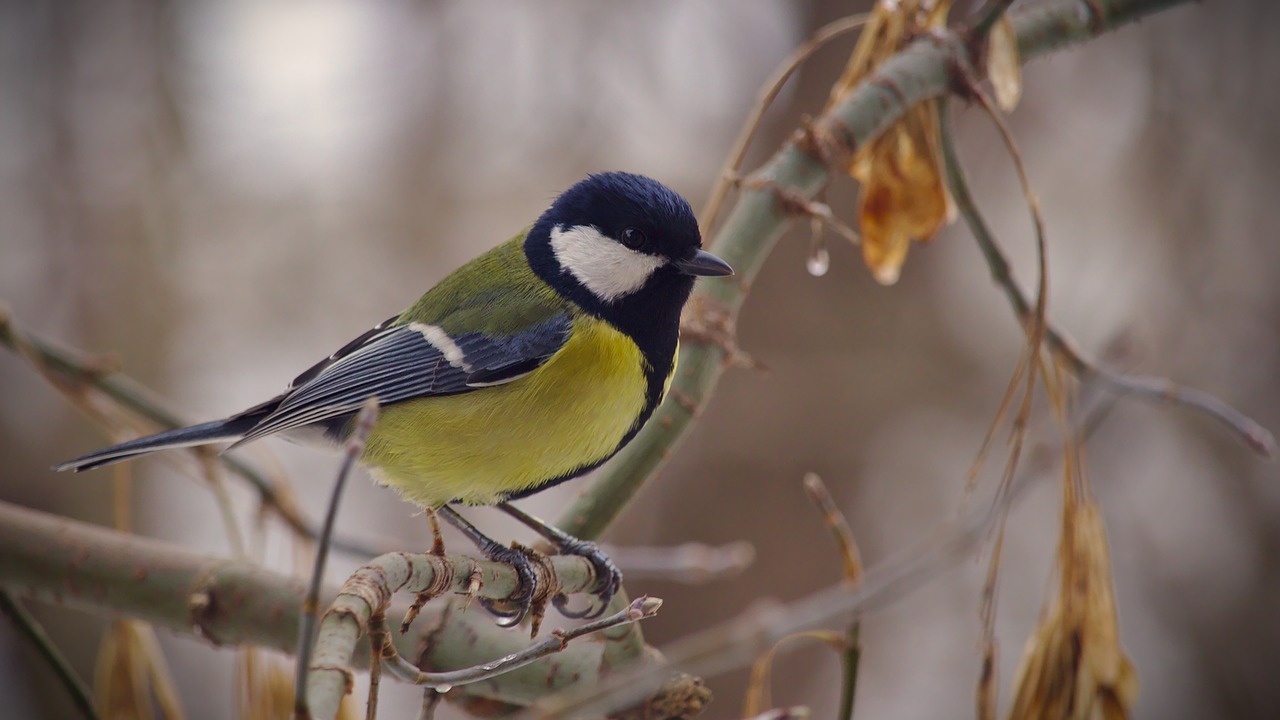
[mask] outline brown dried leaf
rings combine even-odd
[[[1016,33],[1007,14],[1003,14],[991,29],[988,41],[987,69],[988,77],[992,84],[997,105],[1005,113],[1012,112],[1019,103],[1022,90],[1022,80]]]
[[[1061,581],[1058,601],[1028,641],[1016,682],[1016,693],[1009,719],[1052,717],[1073,720],[1121,720],[1128,717],[1138,691],[1136,672],[1120,644],[1105,530],[1098,506],[1089,498],[1072,509],[1069,504],[1064,513],[1064,530],[1060,547]]]
[[[887,285],[897,282],[912,241],[927,242],[953,215],[952,203],[944,183],[937,113],[933,105],[920,105],[908,111],[902,120],[878,139],[855,152],[847,168],[851,176],[862,184],[858,205],[864,260],[877,281]],[[827,108],[838,102],[881,63],[918,34],[945,25],[952,0],[880,0],[873,9],[843,74],[833,87]]]
[[[912,241],[927,242],[953,216],[954,208],[946,188],[941,161],[939,127],[936,105],[920,105],[908,112],[901,121],[856,156],[851,175],[862,183],[858,206],[864,261],[878,282],[888,285],[896,282]]]
[[[95,667],[94,684],[95,703],[103,717],[126,720],[151,720],[158,717],[167,720],[182,720],[186,717],[165,660],[152,629],[149,625],[131,620],[118,620],[112,624],[101,646]],[[154,696],[156,704],[151,703]]]

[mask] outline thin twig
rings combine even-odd
[[[1103,364],[1089,361],[1077,354],[1071,346],[1064,343],[1057,348],[1078,375],[1092,377],[1111,387],[1116,393],[1132,395],[1145,401],[1158,404],[1169,403],[1203,413],[1221,423],[1240,438],[1254,453],[1264,458],[1274,460],[1277,455],[1276,441],[1272,433],[1256,421],[1216,396],[1201,390],[1181,385],[1163,377],[1128,374]]]
[[[803,639],[816,640],[839,652],[843,669],[840,717],[846,719],[851,716],[856,686],[860,651],[858,643],[860,620],[855,619],[846,633],[829,630],[800,632],[784,637],[757,658],[752,665],[743,711],[744,715],[757,716],[773,704],[770,691],[770,676],[774,657],[787,641]],[[855,587],[860,580],[863,569],[860,555],[851,528],[820,477],[814,473],[807,473],[803,481],[806,494],[820,512],[824,522],[836,541],[843,563],[842,580],[850,587]]]
[[[378,611],[370,619],[369,637],[370,647],[369,683],[366,707],[366,720],[376,720],[380,685],[384,658],[388,648],[394,649],[389,640],[390,631],[386,624],[386,615],[384,611]]]
[[[90,690],[80,677],[75,673],[67,659],[48,636],[36,618],[27,611],[6,588],[0,588],[0,612],[7,616],[16,628],[35,648],[40,655],[48,664],[69,694],[73,703],[84,717],[90,720],[97,720],[99,716],[93,704]]]
[[[92,388],[121,407],[162,429],[174,429],[191,424],[161,406],[145,388],[127,376],[87,357],[82,353],[61,349],[41,339],[19,331],[4,306],[0,304],[0,343],[26,360],[41,374],[51,380],[58,376],[69,384],[53,383],[60,391],[69,392],[76,388]],[[294,533],[314,541],[318,533],[293,505],[287,501],[272,481],[249,465],[230,455],[220,455],[218,459],[236,475],[249,483],[257,493],[263,506],[286,523]],[[334,548],[353,555],[371,558],[387,550],[344,539],[336,539],[333,544]],[[75,397],[67,397],[75,404]]]
[[[802,640],[815,641],[842,654],[846,651],[846,636],[838,632],[826,629],[797,632],[781,638],[754,660],[751,666],[742,715],[754,716],[764,712],[773,705],[770,681],[774,659],[785,646]]]
[[[1067,364],[1081,380],[1094,379],[1118,393],[1135,396],[1139,399],[1156,404],[1171,403],[1205,415],[1223,425],[1260,457],[1276,458],[1276,442],[1273,435],[1259,423],[1224,401],[1204,391],[1180,385],[1166,378],[1143,375],[1132,375],[1084,357],[1062,330],[1050,323],[1045,328],[1045,340],[1050,350]],[[974,203],[956,153],[948,113],[942,112],[940,117],[943,124],[942,145],[947,168],[949,188],[990,269],[993,281],[1001,288],[1019,320],[1026,324],[1031,314],[1030,303],[1013,277],[1009,262]]]
[[[977,720],[995,720],[997,708],[997,664],[998,642],[995,635],[995,626],[998,596],[996,592],[1002,560],[1003,541],[1007,524],[1007,512],[997,518],[994,530],[995,538],[993,543],[982,588],[979,615],[981,625],[982,663],[975,696]]]
[[[1069,364],[1070,368],[1080,377],[1095,376],[1118,392],[1135,395],[1152,402],[1173,402],[1207,414],[1225,424],[1237,434],[1248,447],[1261,456],[1273,459],[1276,453],[1275,437],[1258,423],[1223,401],[1203,391],[1181,386],[1165,378],[1129,375],[1113,368],[1085,360],[1075,348],[1061,333],[1048,329],[1048,338],[1051,349]],[[992,102],[978,86],[976,79],[970,75],[966,78],[975,96],[999,128],[1015,159],[1015,164],[1025,185],[1025,172],[1008,128]],[[1022,294],[1009,274],[1013,292]],[[999,253],[999,248],[992,239],[993,247]]]
[[[387,670],[401,680],[412,684],[432,687],[443,693],[455,686],[484,681],[514,670],[561,651],[573,640],[595,632],[653,617],[662,605],[662,599],[648,596],[642,596],[632,601],[625,609],[613,614],[568,630],[556,630],[540,641],[524,649],[493,661],[458,670],[441,672],[422,672],[398,654],[392,645],[385,646],[383,659],[387,664]],[[385,616],[380,620],[385,627]]]
[[[863,572],[863,566],[855,538],[846,517],[836,504],[825,484],[816,473],[808,473],[803,480],[809,497],[823,515],[824,522],[839,546],[844,566],[844,581],[854,587],[860,582]],[[853,713],[861,655],[860,636],[860,619],[855,619],[845,634],[843,651],[841,657],[843,674],[841,688],[840,708],[837,717],[841,720],[849,720]]]
[[[237,558],[247,558],[247,547],[237,519],[227,485],[214,456],[206,450],[198,454],[198,460],[204,477],[214,497],[232,555]]]
[[[860,580],[863,570],[861,558],[854,536],[845,516],[836,504],[825,484],[816,473],[807,473],[803,481],[807,495],[822,515],[824,523],[836,541],[842,559],[844,580],[848,583],[855,584]]]
[[[418,716],[418,720],[434,720],[435,711],[443,695],[443,694],[434,688],[430,687],[425,687],[423,695],[423,699]]]
[[[732,183],[736,186],[744,186],[753,190],[767,190],[773,193],[783,212],[792,217],[807,217],[821,226],[829,228],[855,246],[860,245],[862,240],[856,231],[836,215],[828,204],[807,198],[774,182],[760,178],[744,179],[739,178]]]
[[[809,720],[811,713],[810,709],[806,706],[793,706],[782,708],[774,708],[753,716],[746,720]]]
[[[315,642],[315,630],[319,617],[319,595],[340,500],[347,479],[364,449],[365,443],[376,422],[378,415],[378,400],[371,397],[364,404],[357,415],[352,433],[346,444],[345,453],[334,486],[316,551],[315,562],[308,591],[304,601],[299,628],[299,636],[295,683],[295,718],[311,718],[306,695],[307,678],[310,667],[311,652]]]
[[[1047,294],[1048,272],[1044,221],[1017,144],[1009,127],[981,88],[968,65],[958,62],[957,68],[969,94],[977,99],[995,125],[1012,160],[1033,221],[1038,275],[1036,302],[1030,318],[1023,318],[1024,330],[1027,335],[1026,382],[1012,432],[1012,446],[1000,487],[1000,493],[1007,492],[1013,481],[1020,456],[1037,380],[1041,369],[1042,349],[1046,332]],[[995,634],[996,609],[998,597],[996,592],[1001,564],[1003,542],[1007,525],[1007,515],[1002,515],[996,525],[994,541],[982,593],[981,616],[983,631],[983,669],[978,688],[978,710],[982,720],[994,720],[996,708],[995,700],[996,672],[995,656],[997,649]],[[939,105],[946,105],[945,98]],[[945,108],[940,108],[940,116]]]
[[[998,496],[1008,492],[1016,475],[1041,365],[1041,351],[1046,331],[1048,273],[1044,222],[1016,143],[1009,129],[976,82],[968,58],[957,58],[955,70],[969,95],[978,99],[996,126],[1015,167],[1033,222],[1038,276],[1035,308],[1020,318],[1026,338],[1025,351],[1015,367],[1013,376],[966,479],[965,498],[969,497],[995,432],[1019,388],[1019,378],[1023,376],[1017,411],[1011,424],[1009,453],[997,492]],[[995,663],[996,641],[994,632],[999,574],[1007,517],[1002,515],[994,525],[994,538],[982,591],[980,613],[983,643],[983,667],[978,686],[978,715],[981,720],[994,720],[994,711]],[[949,142],[950,125],[946,122],[947,98],[938,101],[939,130],[945,144]],[[948,155],[944,149],[944,163],[949,177],[954,171],[949,167],[954,161],[954,154]]]
[[[846,647],[842,660],[843,675],[842,679],[840,704],[837,716],[838,720],[852,720],[854,710],[861,654],[860,635],[860,621],[855,621],[850,627],[846,639]]]
[[[867,14],[860,14],[839,19],[821,27],[778,66],[759,91],[754,108],[745,121],[728,155],[701,214],[702,234],[705,238],[714,228],[716,218],[729,190],[733,185],[752,141],[759,128],[764,115],[786,82],[797,69],[818,50],[829,42],[862,26],[867,20]]]
[[[1060,456],[1060,442],[1041,443],[1029,451],[1009,492],[995,496],[990,503],[936,526],[927,536],[876,565],[869,567],[858,587],[852,589],[842,582],[784,606],[773,605],[754,608],[663,649],[667,660],[635,670],[617,673],[591,687],[581,687],[541,702],[521,718],[599,716],[632,704],[652,691],[660,674],[675,666],[689,672],[707,674],[737,669],[787,636],[829,626],[837,619],[872,611],[906,595],[955,565],[955,561],[976,551],[996,520],[1052,469]],[[1112,406],[1104,397],[1082,412],[1077,421],[1081,437],[1087,438],[1095,431]]]
[[[117,464],[113,472],[112,483],[112,510],[113,526],[123,532],[133,532],[132,505],[132,477],[129,464]]]
[[[607,554],[632,582],[637,579],[656,579],[693,585],[700,585],[734,576],[751,566],[755,558],[755,548],[750,542],[740,541],[717,546],[694,542],[673,546],[650,547],[646,546],[610,546],[605,549]]]
[[[1002,395],[995,414],[990,423],[967,474],[963,499],[961,504],[962,508],[966,505],[976,488],[981,471],[985,466],[986,458],[997,432],[1002,425],[1004,419],[1021,383],[1023,374],[1026,370],[1031,352],[1024,344],[1023,350],[1015,364],[1015,368]]]

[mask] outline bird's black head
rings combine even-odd
[[[566,297],[630,335],[648,355],[673,352],[681,308],[689,296],[696,276],[732,275],[732,269],[720,259],[702,250],[700,233],[691,207],[680,195],[658,182],[636,174],[612,172],[592,175],[562,193],[532,227],[525,241],[525,251],[535,272]]]

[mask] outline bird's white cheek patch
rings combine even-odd
[[[654,271],[665,262],[661,258],[632,250],[605,236],[593,226],[575,226],[567,228],[559,226],[552,229],[550,244],[560,267],[567,271],[601,300],[608,302],[632,293],[640,289]]]

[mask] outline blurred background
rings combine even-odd
[[[0,297],[23,329],[79,348],[118,355],[124,369],[193,421],[220,417],[273,395],[301,369],[407,304],[458,265],[528,225],[558,192],[588,172],[622,168],[658,177],[701,205],[760,84],[789,51],[821,24],[866,7],[866,2],[760,0],[638,3],[548,2],[5,2],[0,12]],[[806,470],[826,478],[872,565],[955,514],[966,475],[1019,353],[1019,330],[965,229],[955,225],[912,255],[898,286],[877,287],[852,246],[833,240],[829,275],[806,274],[807,223],[777,245],[740,319],[740,342],[769,372],[728,371],[688,441],[606,537],[611,544],[754,543],[758,561],[740,576],[697,587],[653,580],[628,588],[667,599],[644,632],[658,646],[739,612],[761,598],[795,599],[838,580],[839,559],[799,483]],[[1279,6],[1246,1],[1185,6],[1024,68],[1025,98],[1011,120],[1048,223],[1051,317],[1093,355],[1121,339],[1137,368],[1213,392],[1273,429],[1280,428],[1279,137]],[[1180,410],[1122,403],[1089,444],[1090,473],[1110,531],[1122,640],[1141,676],[1137,718],[1280,717],[1280,486],[1275,465],[1260,462],[1216,425]],[[980,665],[978,604],[985,564],[969,560],[866,620],[856,717],[969,717]],[[0,353],[0,500],[110,524],[110,474],[54,475],[48,466],[107,441],[12,354]],[[1040,615],[1054,566],[1060,491],[1044,482],[1011,515],[998,613],[1000,685],[1006,700],[1023,644]],[[1030,223],[1010,162],[981,112],[958,107],[958,142],[978,199],[1027,284],[1033,279]],[[135,466],[137,531],[219,555],[229,550],[208,489],[155,459]],[[231,715],[233,652],[164,634],[160,639],[191,718]],[[0,625],[0,688],[9,718],[62,717],[72,711],[52,677],[8,625]],[[747,163],[763,161],[804,115],[818,113],[853,44],[849,39],[820,52],[783,93]],[[360,481],[349,486],[341,523],[348,535],[393,535],[405,549],[428,547],[427,523],[391,492]],[[830,717],[838,699],[839,665],[825,648],[805,647],[785,655],[775,671],[775,700]],[[295,479],[303,508],[317,517],[337,466],[334,458],[272,440],[262,444]],[[105,621],[67,610],[32,606],[80,671],[89,678]],[[717,697],[707,717],[738,716],[745,673],[709,678]],[[579,480],[525,501],[529,510],[549,517],[586,483]],[[390,683],[382,696],[387,717],[414,713],[419,693]],[[833,186],[830,203],[852,219],[854,188],[848,179]],[[512,533],[491,510],[470,513],[493,533]],[[232,498],[248,517],[255,498],[237,484]],[[359,560],[339,557],[332,576],[342,578]]]

